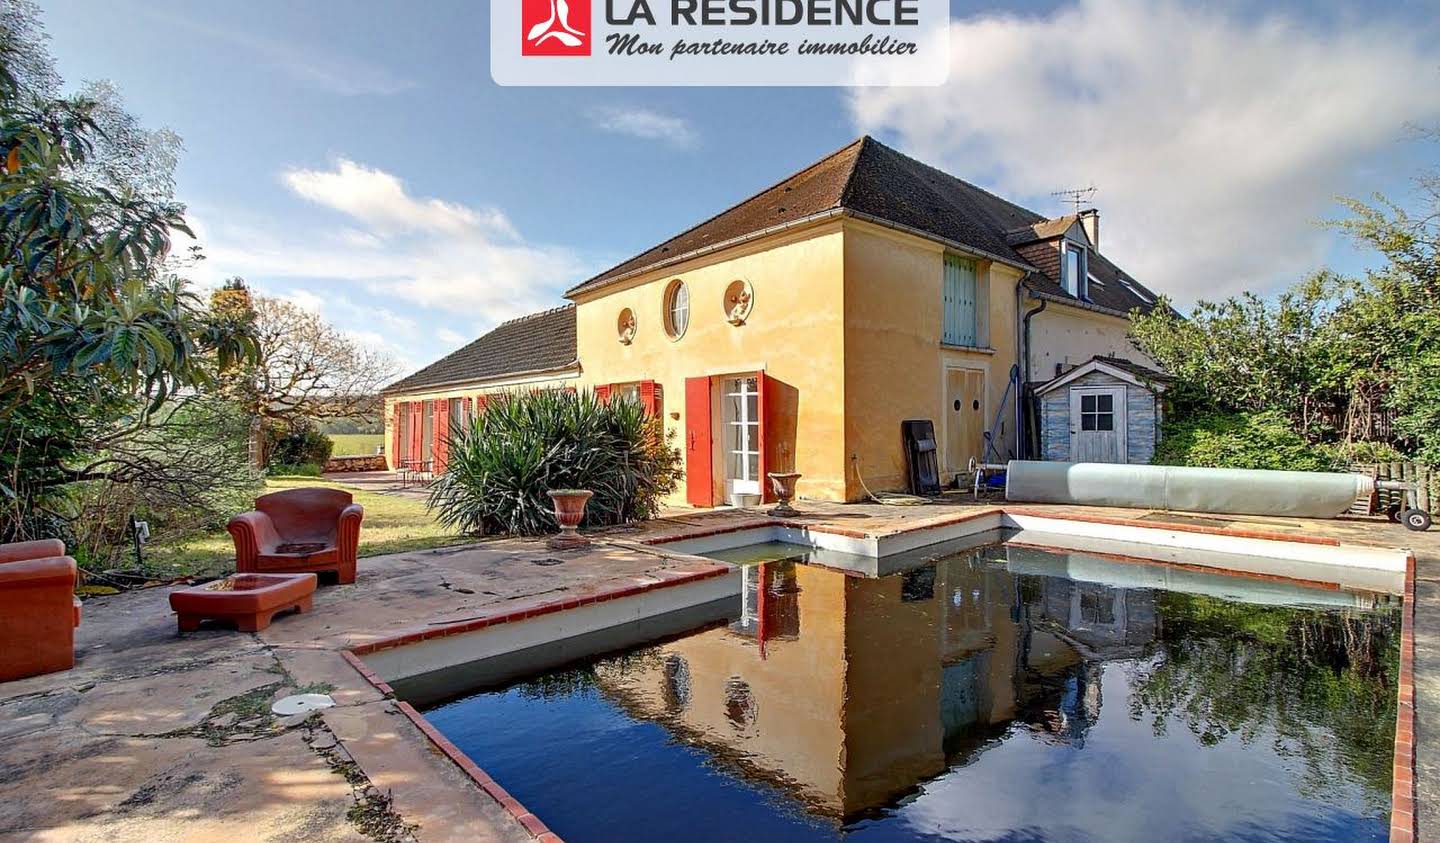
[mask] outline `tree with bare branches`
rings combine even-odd
[[[364,347],[313,311],[286,300],[251,294],[241,279],[231,279],[212,299],[212,308],[224,312],[247,308],[259,352],[256,363],[230,377],[226,392],[244,407],[254,420],[255,447],[252,455],[259,466],[269,461],[268,430],[290,431],[305,422],[364,417],[377,411],[380,389],[399,375],[398,363],[386,354]]]

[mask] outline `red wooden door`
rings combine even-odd
[[[688,502],[696,506],[708,507],[713,505],[712,446],[711,413],[711,385],[708,377],[686,379],[686,485]]]

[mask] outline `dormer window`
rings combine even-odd
[[[1078,299],[1085,299],[1088,295],[1088,267],[1085,246],[1066,241],[1062,243],[1061,284],[1066,293]]]

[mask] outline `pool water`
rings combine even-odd
[[[891,576],[865,578],[810,564],[793,550],[750,555],[741,592],[729,620],[684,636],[453,700],[425,712],[430,721],[565,839],[572,841],[856,841],[1383,840],[1387,837],[1399,633],[1398,602],[1392,598],[1004,545],[961,554]]]

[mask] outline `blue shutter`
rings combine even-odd
[[[976,267],[975,262],[946,254],[944,261],[944,280],[943,289],[944,321],[942,339],[945,344],[963,346],[974,346],[978,345],[977,328],[977,306]]]

